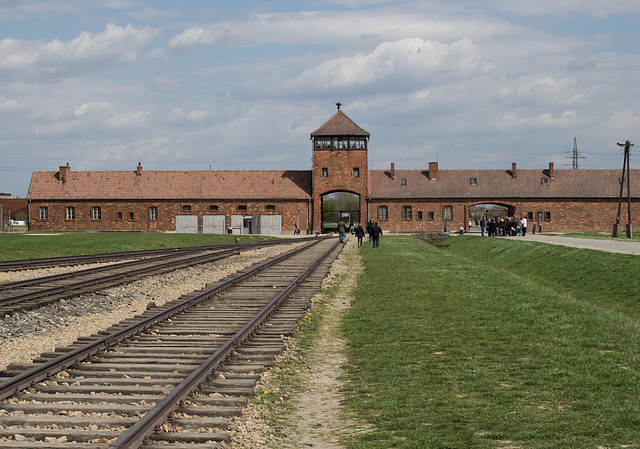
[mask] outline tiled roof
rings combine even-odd
[[[33,172],[27,198],[34,200],[55,199],[197,199],[203,198],[230,199],[294,199],[311,197],[311,171],[267,170],[227,171],[142,171],[139,175],[133,171],[69,171],[66,182],[59,182],[59,172]]]
[[[369,170],[369,197],[374,198],[483,198],[494,199],[511,198],[618,198],[620,191],[619,179],[621,175],[621,170],[599,169],[574,169],[554,170],[554,179],[549,179],[547,170],[533,169],[517,169],[517,178],[512,178],[510,170],[447,170],[439,169],[437,180],[429,179],[428,170],[399,170],[395,169],[395,179],[391,179],[389,171],[381,170]],[[640,194],[640,170],[631,170],[631,196],[637,198]],[[470,178],[475,178],[478,184],[472,185]],[[548,179],[548,184],[542,184],[542,178]],[[406,179],[406,185],[402,185],[402,178]],[[626,198],[626,185],[622,196]]]
[[[319,128],[311,134],[312,137],[323,136],[363,136],[370,137],[369,133],[360,127],[341,111],[339,111]]]

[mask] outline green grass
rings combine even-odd
[[[0,260],[14,260],[87,254],[94,254],[124,251],[223,244],[233,243],[236,235],[188,234],[111,232],[97,233],[67,232],[64,233],[0,233]],[[242,236],[242,242],[254,241],[268,239],[262,236]]]
[[[348,439],[348,448],[598,448],[636,444],[640,439],[640,358],[640,308],[633,299],[638,297],[638,284],[631,274],[638,273],[639,258],[502,239],[452,238],[448,250],[440,250],[406,236],[385,236],[378,250],[366,245],[362,251],[365,266],[353,304],[343,325],[348,339],[347,408],[371,426],[371,431]]]

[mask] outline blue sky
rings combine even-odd
[[[426,168],[429,161],[438,161],[441,169],[510,169],[513,161],[521,168],[544,168],[553,161],[557,169],[571,168],[570,154],[577,136],[581,168],[622,168],[622,152],[616,143],[636,139],[640,125],[640,4],[637,0],[441,1],[334,0],[314,1],[155,1],[135,0],[0,0],[0,191],[25,197],[32,171],[53,171],[68,162],[73,170],[134,170],[139,161],[147,170],[311,169],[310,135],[336,112],[335,102],[342,102],[342,110],[371,134],[369,168]],[[640,162],[632,155],[632,167]]]

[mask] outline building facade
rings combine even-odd
[[[331,195],[345,193],[356,199],[349,216],[356,221],[377,220],[384,231],[413,232],[469,229],[470,208],[479,205],[493,205],[507,208],[508,214],[529,218],[529,226],[548,231],[591,230],[610,231],[621,205],[621,224],[627,223],[626,182],[620,171],[583,169],[556,170],[553,163],[542,169],[517,169],[515,162],[507,170],[443,170],[433,161],[418,169],[396,170],[393,162],[388,169],[368,169],[369,134],[339,109],[337,113],[312,134],[313,170],[146,171],[140,162],[134,171],[75,171],[67,164],[54,171],[33,173],[28,195],[29,229],[44,231],[75,231],[79,230],[256,234],[291,234],[296,224],[302,233],[322,232],[328,228],[323,210]],[[632,227],[637,228],[640,223],[632,214],[637,209],[638,193],[631,183]],[[631,170],[630,179],[637,179],[640,170]],[[619,204],[621,190],[625,193],[624,203]]]

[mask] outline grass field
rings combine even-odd
[[[123,251],[223,244],[233,243],[236,235],[190,234],[113,232],[88,233],[78,232],[53,233],[0,233],[0,260],[13,260],[86,254],[94,254]],[[242,235],[242,242],[247,242],[266,239],[269,237]]]
[[[365,267],[343,330],[349,338],[347,379],[347,408],[371,426],[370,432],[350,438],[348,448],[570,448],[637,447],[640,440],[640,331],[640,311],[637,275],[640,268],[640,258],[505,239],[483,239],[465,236],[448,239],[449,249],[440,250],[406,236],[386,236],[377,250],[367,245],[362,249]]]

